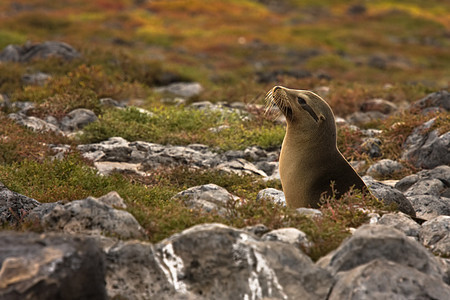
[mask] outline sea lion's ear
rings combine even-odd
[[[318,120],[318,122],[322,122],[326,120],[325,116],[321,114],[320,113]]]

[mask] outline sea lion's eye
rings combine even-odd
[[[313,119],[317,122],[320,120],[312,108],[307,103],[303,98],[299,97],[297,97],[297,100],[300,105],[302,108],[304,110],[310,114]]]
[[[303,105],[307,105],[306,101],[302,98],[301,97],[297,97],[297,100],[299,104],[303,106]]]

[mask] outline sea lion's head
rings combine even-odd
[[[290,89],[280,86],[276,86],[267,93],[266,98],[267,104],[266,111],[270,110],[274,104],[277,106],[286,118],[288,126],[300,127],[305,129],[312,130],[326,127],[329,129],[333,129],[330,127],[335,127],[334,116],[330,107],[321,97],[311,91]]]

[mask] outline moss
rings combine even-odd
[[[84,133],[79,137],[82,143],[98,142],[116,136],[120,136],[130,141],[141,140],[163,144],[179,144],[184,145],[192,143],[200,143],[225,150],[234,149],[243,149],[249,146],[256,145],[265,148],[280,146],[284,135],[284,129],[267,122],[262,123],[249,121],[244,123],[238,113],[228,113],[171,107],[160,107],[153,110],[154,115],[150,116],[133,108],[122,110],[108,110],[101,116],[97,122],[90,124],[84,128]],[[226,124],[230,128],[222,130],[219,134],[212,132],[208,129]]]

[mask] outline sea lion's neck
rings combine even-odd
[[[288,124],[286,130],[286,134],[284,138],[283,147],[289,145],[289,149],[295,149],[295,151],[311,153],[312,151],[318,151],[320,148],[320,152],[313,152],[319,155],[322,154],[327,154],[337,152],[336,138],[336,134],[332,132],[333,136],[330,136],[330,130],[325,130],[319,131],[315,134],[301,134],[302,130],[305,131],[305,130]]]

